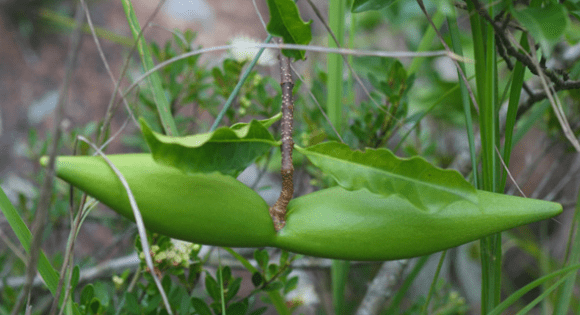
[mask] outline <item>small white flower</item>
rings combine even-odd
[[[233,46],[230,52],[233,58],[238,61],[242,61],[246,60],[251,61],[255,57],[259,50],[260,49],[255,46],[261,43],[250,37],[244,35],[240,35],[231,39],[231,45]],[[275,57],[271,50],[265,49],[257,63],[260,65],[267,66],[275,64]]]
[[[293,301],[305,306],[310,306],[319,304],[320,300],[315,288],[314,284],[309,276],[307,272],[295,270],[293,270],[288,277],[298,276],[299,280],[298,285],[295,290],[289,292],[286,296],[286,301]]]
[[[200,249],[200,245],[198,244],[183,241],[175,239],[171,239],[173,247],[170,253],[168,253],[167,258],[172,260],[172,262],[176,265],[182,264],[185,267],[189,267],[190,253],[192,250],[197,251]]]
[[[115,274],[112,278],[113,283],[117,286],[119,286],[123,285],[124,281],[122,278],[116,275]]]

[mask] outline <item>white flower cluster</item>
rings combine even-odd
[[[231,56],[238,61],[244,61],[246,60],[251,61],[257,54],[259,50],[256,46],[260,44],[260,42],[248,36],[242,35],[233,38],[230,43],[233,47],[230,51]],[[257,63],[263,66],[269,66],[275,64],[276,61],[275,56],[271,50],[265,49]]]
[[[160,251],[160,249],[158,245],[151,246],[151,254],[154,261],[159,264],[166,260],[170,262],[173,266],[181,266],[185,268],[188,268],[190,264],[190,255],[191,251],[199,251],[201,245],[182,241],[174,239],[170,239],[173,246],[164,251]],[[139,258],[144,259],[144,255],[142,252]]]

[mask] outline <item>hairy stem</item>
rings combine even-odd
[[[284,227],[285,223],[286,208],[294,193],[293,178],[293,174],[294,170],[292,160],[293,143],[292,135],[293,111],[294,107],[292,93],[294,85],[290,69],[290,62],[289,58],[280,53],[281,80],[282,94],[282,115],[281,128],[282,144],[281,148],[282,154],[281,168],[282,182],[282,188],[281,193],[277,201],[269,210],[270,215],[273,221],[276,232]]]

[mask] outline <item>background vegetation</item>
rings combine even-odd
[[[544,314],[576,313],[579,308],[575,272],[580,255],[580,241],[576,239],[578,177],[579,124],[580,29],[578,1],[485,2],[480,1],[358,1],[298,2],[303,20],[313,19],[313,45],[357,48],[355,56],[306,52],[307,60],[295,62],[295,142],[303,147],[329,140],[343,141],[352,148],[388,148],[404,158],[419,155],[438,166],[457,169],[480,189],[561,202],[565,211],[560,217],[492,236],[443,253],[415,259],[378,264],[320,260],[268,249],[238,252],[172,241],[162,235],[148,234],[154,265],[174,314],[224,314],[298,313],[321,314],[464,314],[516,312]],[[196,41],[198,34],[191,30],[171,30],[171,40],[159,43],[140,27],[150,27],[149,19],[139,21],[129,0],[122,4],[132,31],[124,36],[90,24],[91,4],[71,2],[33,1],[34,7],[22,7],[17,0],[2,4],[2,20],[17,32],[22,45],[39,46],[44,37],[72,38],[50,133],[30,128],[19,154],[33,165],[32,171],[16,171],[32,185],[24,190],[3,187],[12,199],[2,198],[0,202],[4,217],[0,217],[0,314],[19,314],[27,312],[18,304],[27,301],[26,268],[32,233],[40,234],[48,256],[39,255],[39,267],[52,277],[33,284],[30,293],[31,313],[130,314],[167,314],[160,295],[146,266],[134,225],[89,202],[79,211],[82,193],[70,194],[67,186],[39,168],[35,161],[51,152],[85,154],[92,152],[87,144],[74,142],[78,134],[119,151],[148,151],[132,117],[142,117],[158,132],[183,135],[205,132],[218,126],[275,116],[280,110],[281,94],[274,51],[269,51],[255,66],[246,43],[233,45],[225,57],[201,53],[169,64],[138,84],[133,82],[154,65],[202,48]],[[113,42],[125,62],[117,73],[112,72],[107,111],[87,123],[62,127],[71,75],[80,62],[76,46],[92,34],[94,42]],[[277,190],[281,153],[273,149],[258,160],[249,186],[265,194]],[[333,179],[314,168],[303,156],[295,154],[295,196],[334,185]],[[73,249],[78,236],[85,227],[107,227],[113,240],[108,248],[80,255]],[[433,57],[397,54],[395,59],[366,56],[362,50],[380,51],[443,52]],[[463,76],[447,56],[450,50],[469,59],[461,63]],[[142,259],[133,264],[105,255],[114,251],[117,258],[135,252]],[[109,270],[109,274],[92,273],[94,265]],[[60,281],[67,290],[54,300]],[[46,212],[46,224],[33,225]],[[122,86],[123,101],[113,89]],[[133,40],[141,36],[147,39],[135,45]],[[326,26],[332,29],[337,41],[330,36]],[[112,119],[122,122],[110,128]],[[2,106],[3,115],[11,110]]]

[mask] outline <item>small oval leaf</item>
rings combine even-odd
[[[310,161],[324,172],[330,175],[337,181],[339,185],[348,190],[358,190],[364,188],[374,193],[385,196],[396,194],[421,210],[434,212],[456,201],[467,200],[477,205],[478,201],[475,189],[455,170],[446,170],[433,166],[421,157],[414,157],[407,159],[403,159],[396,156],[388,149],[371,149],[367,148],[365,152],[352,150],[347,145],[336,142],[327,142],[306,148],[295,146],[298,151],[307,156]]]
[[[260,286],[263,282],[264,279],[263,278],[259,272],[254,272],[251,279],[254,286],[256,287]]]
[[[212,315],[212,313],[208,305],[202,299],[194,297],[191,298],[191,303],[195,310],[196,314],[205,315]]]

